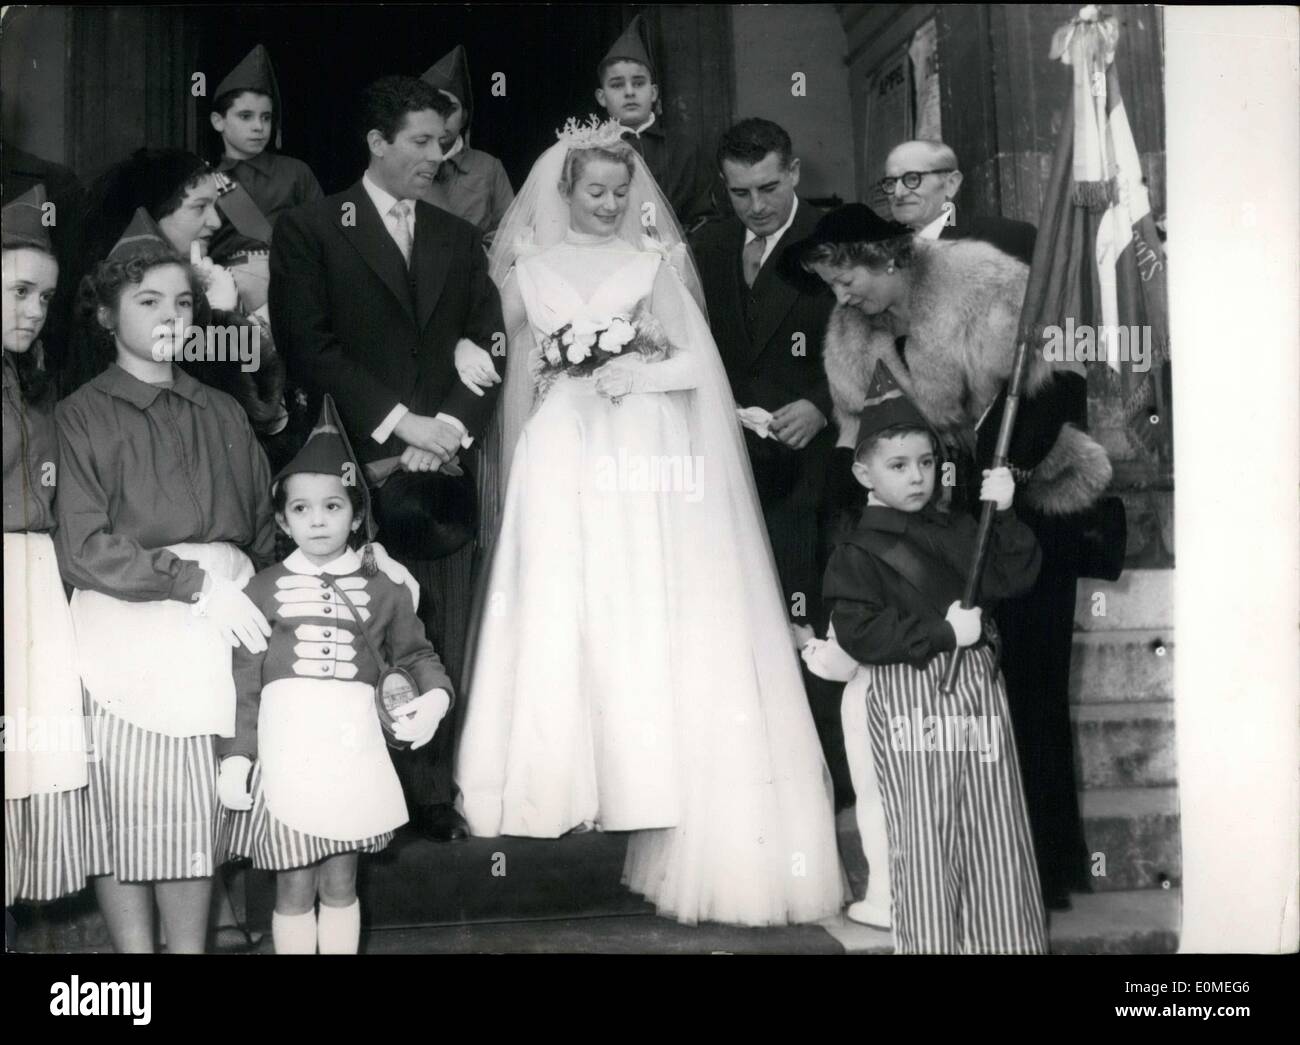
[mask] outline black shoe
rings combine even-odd
[[[450,803],[445,803],[420,807],[415,818],[414,826],[425,838],[438,843],[450,843],[467,841],[469,837],[469,831],[465,820]]]
[[[226,954],[238,954],[251,953],[257,950],[263,937],[260,933],[255,935],[239,924],[234,924],[215,927],[209,953]]]

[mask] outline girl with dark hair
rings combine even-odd
[[[154,949],[153,912],[156,901],[170,952],[200,952],[205,944],[212,871],[221,859],[216,838],[216,736],[232,736],[236,718],[230,647],[265,650],[268,622],[240,589],[258,566],[270,563],[274,545],[274,524],[269,497],[270,470],[243,409],[231,397],[196,380],[173,362],[179,331],[192,323],[198,298],[197,277],[180,256],[149,237],[134,241],[128,235],[83,283],[85,312],[110,335],[114,362],[56,407],[60,461],[57,546],[63,578],[73,587],[72,610],[97,757],[89,768],[87,861],[116,951],[147,952]]]
[[[44,221],[45,190],[40,184],[3,209],[3,410],[5,711],[8,721],[5,750],[5,903],[54,900],[82,889],[86,876],[83,836],[87,774],[80,680],[77,674],[73,625],[61,582],[52,538],[58,459],[52,392],[39,339],[57,283],[58,266]],[[45,739],[39,746],[16,741],[29,737]]]

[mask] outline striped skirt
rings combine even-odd
[[[938,691],[949,656],[936,656],[923,670],[900,664],[876,667],[869,705],[869,731],[886,814],[893,899],[892,914],[896,953],[1046,953],[1046,924],[1005,689],[992,652],[986,647],[965,651],[954,691],[945,696]]]
[[[209,877],[224,857],[216,848],[216,795],[217,763],[212,735],[173,737],[140,728],[108,712],[88,695],[88,710],[92,723],[95,754],[90,763],[87,793],[87,874],[111,874],[126,882],[146,882]]]
[[[6,907],[18,901],[51,901],[77,892],[85,886],[87,873],[84,845],[85,830],[86,788],[39,794],[5,801],[5,871]]]
[[[267,805],[261,783],[261,763],[254,763],[252,782],[253,806],[250,810],[234,812],[227,810],[223,812],[222,847],[232,857],[249,857],[257,869],[282,871],[308,867],[328,857],[353,852],[378,852],[387,846],[394,836],[392,831],[355,841],[329,839],[295,830],[276,818]]]

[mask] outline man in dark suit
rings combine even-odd
[[[444,129],[432,86],[410,77],[389,76],[368,87],[362,110],[370,163],[362,179],[342,193],[286,211],[278,221],[271,254],[270,309],[275,337],[297,381],[313,392],[333,395],[363,466],[385,461],[384,470],[397,469],[376,490],[375,505],[380,537],[421,584],[421,615],[434,643],[452,670],[459,665],[469,599],[468,548],[438,562],[437,527],[445,513],[463,512],[465,506],[445,503],[467,452],[495,406],[495,386],[479,397],[459,380],[454,355],[462,340],[489,347],[503,328],[499,295],[490,279],[480,233],[471,224],[416,199],[427,191],[440,157],[438,140]],[[466,825],[453,808],[452,748],[462,693],[432,743],[419,750],[393,753],[417,825],[432,839],[449,842],[467,837]],[[459,554],[465,566],[450,595],[447,567]],[[459,520],[472,531],[473,518]]]
[[[899,144],[889,153],[880,187],[888,198],[891,214],[895,220],[912,228],[924,239],[973,238],[983,240],[1027,264],[1031,263],[1036,235],[1035,227],[1029,223],[998,217],[963,216],[953,201],[962,185],[962,174],[954,150],[941,142],[916,140]]]
[[[819,215],[796,195],[800,167],[787,132],[771,121],[747,118],[729,129],[718,143],[717,163],[734,215],[701,227],[693,241],[712,328],[738,407],[759,408],[772,414],[764,436],[747,427],[745,435],[784,594],[793,619],[823,629],[820,592],[825,553],[819,527],[827,465],[834,442],[829,386],[821,362],[822,342],[834,298],[821,282],[796,284],[777,271],[782,248],[809,235]],[[813,712],[841,801],[852,801],[839,721],[839,688],[804,674]]]

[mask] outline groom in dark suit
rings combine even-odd
[[[745,435],[784,594],[793,619],[825,631],[820,595],[824,552],[820,531],[820,514],[830,453],[835,441],[828,384],[821,360],[824,334],[834,298],[823,283],[793,283],[777,270],[782,248],[811,234],[819,213],[796,196],[800,168],[787,132],[771,121],[753,118],[739,122],[723,134],[716,151],[719,174],[735,214],[701,228],[692,243],[702,281],[712,329],[738,408],[758,407],[772,415],[765,436],[747,428]],[[840,725],[839,686],[829,685],[805,673],[805,681],[826,758],[836,782],[838,805],[852,800]]]
[[[397,470],[375,493],[380,538],[421,583],[421,615],[432,640],[455,675],[468,605],[468,548],[437,562],[440,515],[465,513],[465,504],[447,504],[447,491],[495,406],[496,385],[479,397],[460,382],[453,357],[462,339],[489,349],[503,327],[499,295],[489,276],[480,234],[472,225],[422,201],[441,157],[438,141],[445,128],[434,89],[416,78],[390,75],[366,88],[362,129],[370,154],[365,176],[344,192],[287,211],[278,220],[271,255],[270,309],[276,339],[296,380],[317,395],[331,393],[362,464],[397,461]],[[452,806],[452,745],[465,695],[460,694],[432,743],[417,751],[393,752],[416,825],[436,841],[467,838],[466,826]],[[454,582],[446,571],[456,561],[464,568]]]

